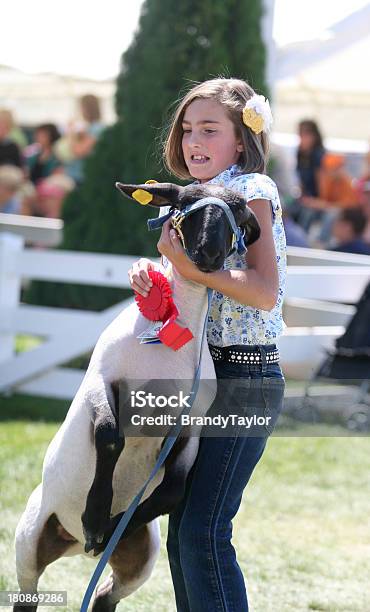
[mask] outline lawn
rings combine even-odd
[[[234,542],[242,569],[247,581],[251,612],[294,612],[316,610],[331,612],[370,612],[370,439],[366,437],[346,437],[341,430],[326,426],[327,437],[317,437],[313,425],[305,437],[279,435],[270,439],[267,450],[259,464],[245,493],[241,507],[234,524]],[[29,495],[40,479],[42,461],[47,446],[67,408],[67,403],[14,396],[0,400],[0,589],[16,589],[13,543],[14,530]],[[131,612],[158,612],[175,611],[175,607],[164,542],[168,519],[162,518],[161,525],[163,540],[161,556],[149,581],[136,593],[120,604],[119,609]],[[59,589],[68,591],[68,611],[78,611],[86,587],[95,565],[93,561],[80,557],[60,559],[47,569],[39,583],[40,590]],[[54,611],[67,609],[54,607]]]

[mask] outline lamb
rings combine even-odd
[[[101,554],[119,519],[149,475],[163,443],[164,437],[123,437],[118,424],[118,387],[126,381],[192,380],[199,359],[202,331],[207,311],[207,292],[204,286],[186,280],[170,265],[166,271],[172,290],[174,302],[195,337],[176,352],[163,344],[141,345],[136,337],[149,326],[134,302],[121,312],[100,336],[92,355],[86,374],[63,423],[48,447],[43,466],[42,481],[31,495],[16,530],[15,542],[18,583],[21,591],[36,592],[39,579],[47,565],[63,556],[82,554],[90,556]],[[182,432],[162,467],[149,485],[124,534],[109,561],[113,572],[97,590],[93,604],[93,611],[114,611],[119,601],[139,588],[150,575],[160,549],[159,516],[172,512],[183,496],[187,476],[196,458],[199,439]],[[237,227],[242,228],[246,246],[259,238],[259,226],[256,218],[241,195],[216,184],[195,184],[183,187],[170,183],[132,185],[117,183],[118,188],[128,197],[141,201],[143,194],[153,207],[171,206],[175,215],[205,198],[215,198],[227,204]],[[206,204],[175,225],[182,237],[188,255],[201,271],[210,272],[220,269],[234,244],[234,234],[224,209],[214,200],[207,200]],[[205,340],[201,363],[201,379],[215,380],[213,363]],[[204,414],[214,399],[214,395],[200,392],[192,409]],[[37,605],[22,606],[14,605],[14,611],[35,612]]]

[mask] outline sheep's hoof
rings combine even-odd
[[[103,512],[98,512],[95,507],[92,511],[85,511],[81,516],[83,532],[85,539],[85,544],[84,551],[87,553],[94,549],[95,556],[104,550],[103,544],[105,533],[110,524],[109,515],[105,518]]]
[[[96,598],[93,603],[92,612],[115,612],[117,606],[118,605],[113,603],[113,604],[109,602],[109,597],[105,595]]]
[[[92,550],[94,550],[94,556],[95,556],[104,550],[104,546],[102,546],[102,544],[104,540],[104,534],[94,535],[96,536],[90,536],[85,533],[85,545],[84,549],[86,553],[88,553]]]

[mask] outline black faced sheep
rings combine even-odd
[[[207,311],[207,287],[183,279],[171,265],[166,271],[181,318],[195,337],[176,352],[163,344],[141,345],[136,337],[149,325],[133,301],[103,332],[97,343],[84,379],[73,401],[65,420],[48,447],[43,466],[42,482],[32,493],[16,530],[16,561],[19,586],[22,591],[37,591],[38,580],[48,564],[65,555],[100,553],[118,520],[148,477],[163,442],[163,437],[120,437],[118,427],[117,387],[124,380],[192,380],[199,360],[202,331]],[[198,448],[198,438],[180,436],[164,464],[148,487],[122,539],[110,559],[112,575],[99,587],[92,610],[114,610],[119,600],[133,592],[149,577],[160,548],[159,515],[172,512],[183,495],[187,475],[195,460]],[[183,188],[169,183],[130,185],[117,184],[120,190],[136,200],[146,193],[152,207],[171,206],[176,213],[204,198],[218,198],[227,204],[237,227],[243,229],[245,243],[249,244],[259,237],[258,221],[242,196],[216,184],[194,184]],[[224,209],[208,200],[206,206],[198,209],[184,219],[178,229],[182,234],[188,256],[202,271],[211,272],[221,268],[234,243],[234,235]],[[205,340],[201,365],[201,378],[211,380],[215,378],[213,363]],[[209,396],[196,398],[197,410],[205,413],[214,398]],[[37,605],[18,608],[33,612]]]

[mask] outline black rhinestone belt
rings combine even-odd
[[[260,350],[241,346],[219,347],[209,345],[211,355],[214,361],[226,361],[230,363],[254,365],[258,365],[262,363],[262,356]],[[264,350],[267,364],[275,364],[279,362],[279,350],[275,347],[266,347]]]

